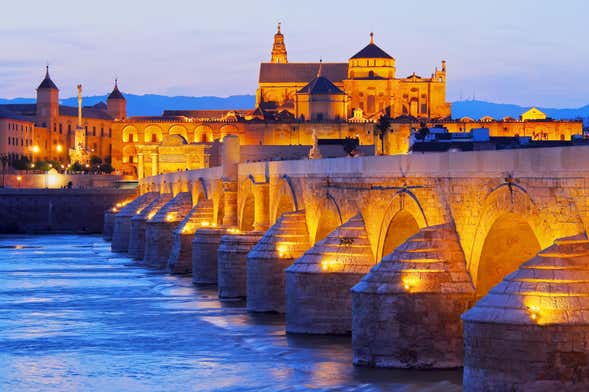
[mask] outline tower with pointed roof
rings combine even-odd
[[[107,111],[114,119],[123,120],[126,118],[126,100],[125,98],[118,88],[118,79],[115,79],[114,87],[112,91],[109,95],[107,99]]]
[[[59,90],[55,84],[51,79],[49,73],[49,67],[47,64],[45,77],[37,88],[36,114],[38,126],[51,128],[53,123],[56,121],[59,115]]]
[[[274,36],[274,41],[271,56],[271,63],[285,64],[288,63],[287,57],[287,53],[285,44],[284,40],[284,36],[281,32],[281,24],[279,21],[276,34]]]

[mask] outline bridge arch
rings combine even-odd
[[[326,197],[319,206],[315,214],[316,218],[315,224],[310,226],[314,226],[314,230],[310,230],[313,234],[311,243],[315,244],[325,238],[338,227],[344,223],[343,220],[340,207],[335,197],[328,193]]]
[[[511,185],[505,183],[494,189],[486,196],[480,218],[475,231],[467,267],[475,286],[478,297],[484,295],[489,289],[502,280],[504,276],[514,271],[524,262],[534,256],[538,251],[547,247],[558,237],[550,226],[550,222],[543,215],[541,210],[532,199],[525,188],[515,184]]]
[[[415,234],[422,228],[428,226],[428,222],[422,207],[414,193],[406,189],[402,189],[394,194],[392,199],[386,209],[379,230],[376,253],[378,262],[383,257],[393,251],[410,237]]]
[[[284,176],[279,180],[280,184],[275,194],[274,200],[274,204],[272,217],[272,223],[276,221],[280,216],[286,212],[299,211],[299,204],[296,192],[292,183],[289,177]]]
[[[197,205],[200,201],[208,199],[207,194],[206,186],[202,177],[201,177],[191,182],[190,186],[190,190],[192,197],[193,202],[193,206]]]
[[[254,230],[256,219],[256,210],[258,201],[256,199],[255,185],[252,178],[247,178],[249,179],[243,182],[239,193],[240,195],[238,211],[239,211],[239,229],[242,231],[250,231]]]

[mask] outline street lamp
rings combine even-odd
[[[20,175],[16,177],[17,183],[17,187],[19,188],[21,187],[22,175],[21,177]]]

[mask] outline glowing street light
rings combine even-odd
[[[60,153],[63,151],[63,146],[61,144],[57,144],[56,147],[57,152]]]

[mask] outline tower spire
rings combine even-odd
[[[370,44],[374,44],[374,33],[372,32],[370,32]]]
[[[272,50],[271,55],[271,63],[288,63],[286,47],[284,41],[284,36],[281,32],[281,23],[279,22],[277,27],[277,31],[274,37],[274,41]]]
[[[321,77],[322,75],[322,59],[320,59],[319,65],[316,77]]]

